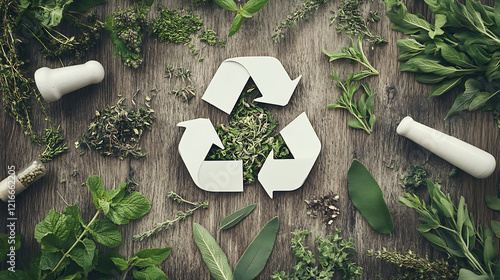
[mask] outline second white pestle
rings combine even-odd
[[[59,100],[64,95],[89,85],[100,83],[103,79],[105,74],[103,66],[97,61],[92,60],[83,64],[53,69],[47,67],[43,67],[37,70],[34,75],[36,85],[40,93],[45,101],[52,102]]]
[[[432,152],[441,158],[467,173],[477,178],[482,179],[488,177],[494,172],[496,165],[496,160],[492,155],[474,146],[456,138],[443,133],[414,121],[411,117],[407,116],[402,120],[397,129],[397,134],[404,136]]]

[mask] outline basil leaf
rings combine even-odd
[[[236,3],[232,0],[213,0],[217,5],[225,9],[233,11],[237,11],[238,9]]]
[[[136,270],[133,271],[133,275],[135,279],[140,280],[168,280],[168,278],[162,270],[156,267],[150,266],[140,271]]]
[[[82,268],[86,276],[91,270],[93,270],[95,265],[94,260],[95,253],[96,249],[96,245],[91,239],[85,238],[70,252],[69,257],[74,261]]]
[[[149,266],[155,266],[159,265],[165,261],[167,259],[171,252],[172,248],[170,247],[166,247],[164,248],[145,249],[138,252],[134,255],[134,257],[138,257],[138,260],[135,266],[143,268]]]
[[[122,242],[122,236],[120,232],[116,226],[109,220],[96,219],[88,228],[89,231],[92,235],[94,240],[100,243],[109,248],[113,248],[119,246]]]
[[[237,32],[238,32],[242,24],[244,18],[241,14],[237,14],[232,24],[228,37],[234,36],[233,35]]]
[[[234,272],[234,278],[240,280],[252,280],[258,276],[264,268],[273,249],[279,226],[279,218],[275,217],[268,222],[262,229],[247,248],[236,265]]]
[[[200,251],[202,258],[210,272],[212,276],[216,280],[233,280],[233,275],[226,256],[220,247],[215,240],[205,228],[197,223],[193,223],[193,233],[195,242]]]
[[[250,0],[243,6],[243,10],[244,10],[252,14],[260,10],[266,5],[269,0]]]
[[[391,214],[384,200],[382,192],[378,184],[363,164],[355,159],[352,162],[347,174],[349,193],[350,198],[354,205],[360,212],[370,225],[377,231],[384,234],[389,234],[393,231],[394,227]]]
[[[218,230],[225,230],[230,228],[234,226],[247,216],[253,211],[256,206],[256,204],[252,204],[241,209],[224,218],[220,225],[220,229]]]

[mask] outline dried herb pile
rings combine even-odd
[[[273,150],[276,158],[291,158],[290,152],[281,136],[275,136],[276,132],[277,122],[271,115],[269,110],[254,103],[253,99],[260,94],[254,86],[247,86],[230,115],[229,125],[219,125],[216,130],[220,139],[221,139],[225,149],[213,148],[208,154],[207,159],[212,160],[243,160],[243,171],[245,183],[251,183],[256,181],[258,173],[269,153]]]
[[[335,206],[339,199],[339,195],[331,193],[317,198],[313,196],[310,200],[305,200],[308,209],[307,214],[313,218],[317,218],[319,214],[323,217],[323,222],[327,225],[331,225],[336,217],[340,214],[340,209]]]
[[[407,174],[403,176],[401,176],[401,180],[400,185],[407,191],[411,193],[415,193],[416,190],[423,186],[426,186],[426,181],[429,177],[428,173],[427,172],[424,168],[423,166],[417,165],[410,165],[408,169]]]
[[[98,151],[103,155],[116,157],[123,159],[126,157],[139,158],[144,157],[147,153],[143,153],[140,146],[140,142],[145,131],[150,130],[155,118],[155,113],[153,109],[139,106],[136,110],[127,109],[123,104],[125,98],[121,98],[116,105],[111,106],[107,106],[100,111],[96,111],[96,115],[92,119],[87,131],[80,138],[76,145],[80,150],[80,154],[84,154],[86,150],[91,149]]]

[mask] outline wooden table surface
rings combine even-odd
[[[390,22],[384,14],[385,6],[380,0],[364,5],[365,11],[378,9],[383,17],[372,29],[388,38],[388,44],[371,50],[365,42],[366,56],[381,75],[368,79],[376,93],[375,114],[378,119],[372,135],[348,127],[347,122],[351,117],[346,111],[326,109],[326,105],[335,101],[340,92],[330,78],[331,66],[321,49],[337,51],[351,42],[346,34],[337,34],[330,22],[330,10],[338,8],[338,0],[323,5],[308,22],[303,23],[279,45],[273,43],[271,37],[276,23],[301,4],[300,0],[272,0],[251,19],[245,21],[239,33],[229,39],[226,48],[209,47],[203,50],[205,59],[201,63],[182,45],[167,45],[147,35],[143,45],[144,63],[137,70],[123,66],[119,58],[113,59],[113,46],[105,33],[95,49],[77,63],[95,59],[104,65],[106,76],[103,82],[64,96],[61,100],[47,105],[53,120],[62,126],[69,146],[69,152],[46,164],[49,173],[17,198],[18,232],[25,236],[20,255],[25,261],[41,248],[33,237],[34,228],[52,208],[61,213],[67,204],[78,201],[83,217],[88,220],[95,212],[89,190],[81,185],[89,175],[96,174],[103,178],[106,189],[113,188],[128,178],[134,178],[139,185],[137,189],[152,202],[151,212],[144,217],[119,228],[124,238],[118,251],[129,257],[143,248],[173,246],[172,255],[160,266],[170,279],[210,279],[210,275],[192,238],[192,222],[200,223],[210,231],[226,254],[233,268],[245,249],[265,223],[276,215],[280,217],[280,226],[275,246],[265,269],[257,279],[268,279],[275,269],[291,272],[294,260],[290,247],[291,231],[308,227],[314,233],[324,236],[333,233],[335,228],[342,228],[342,236],[356,241],[356,262],[365,269],[363,279],[374,279],[376,275],[389,276],[392,270],[386,265],[365,255],[367,250],[384,248],[413,251],[432,258],[445,256],[432,249],[417,231],[418,217],[414,211],[399,204],[398,199],[403,193],[398,180],[411,164],[423,164],[434,179],[443,179],[443,192],[450,193],[455,202],[463,194],[478,224],[486,224],[499,216],[484,205],[484,195],[497,195],[498,167],[493,176],[483,180],[475,179],[466,174],[456,179],[447,177],[452,166],[409,140],[395,134],[399,120],[408,115],[422,123],[470,143],[500,158],[499,136],[500,132],[490,113],[479,112],[465,113],[447,120],[443,120],[454,99],[449,96],[433,100],[426,98],[431,87],[416,82],[414,74],[399,72],[397,40],[407,36],[390,29]],[[271,109],[281,129],[301,113],[306,112],[322,144],[320,156],[303,186],[294,192],[277,192],[271,200],[259,183],[246,185],[243,193],[208,193],[196,187],[178,153],[178,144],[183,132],[176,123],[202,117],[211,119],[214,124],[227,123],[228,115],[200,99],[222,60],[239,56],[272,56],[279,59],[292,79],[303,76],[288,106]],[[152,130],[146,133],[142,142],[143,150],[149,154],[140,160],[103,157],[93,150],[79,157],[74,144],[85,130],[95,112],[108,104],[115,104],[121,95],[128,98],[126,104],[131,106],[130,98],[139,90],[135,100],[141,103],[152,88],[159,91],[151,103],[157,117]],[[395,229],[391,236],[376,233],[355,208],[348,197],[346,173],[354,157],[362,161],[380,185],[394,221]],[[36,158],[43,149],[31,143],[16,123],[0,109],[0,133],[1,178],[7,176],[7,165],[14,165],[19,168]],[[168,191],[178,192],[190,201],[209,200],[210,206],[154,237],[141,242],[132,241],[132,235],[150,229],[153,224],[175,217],[175,212],[187,209],[167,199]],[[319,196],[330,192],[338,193],[341,213],[332,226],[326,228],[320,220],[307,217],[304,200],[313,195]],[[168,93],[183,83],[163,77],[166,64],[190,69],[198,95],[188,104]],[[200,15],[208,29],[213,29],[221,35],[228,34],[233,14],[214,5],[194,8],[194,13]],[[231,230],[217,232],[218,225],[225,216],[252,203],[257,203],[256,211]],[[117,8],[130,6],[132,1],[120,0],[98,7],[97,14],[100,19]],[[188,0],[156,2],[147,16],[152,19],[157,15],[159,4],[172,8],[190,5]],[[33,50],[31,67],[33,71],[41,66],[60,67],[60,62],[46,60]],[[410,12],[430,15],[425,2],[421,1],[406,1]],[[361,68],[342,61],[333,63],[342,77]],[[7,205],[2,203],[0,207],[0,232],[5,232]],[[41,128],[46,125],[39,111],[34,110],[35,123]],[[74,178],[69,175],[75,169],[80,174]],[[307,243],[313,245],[313,237]],[[492,0],[483,2],[492,5]]]

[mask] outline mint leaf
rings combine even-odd
[[[168,278],[162,270],[158,268],[154,267],[148,267],[141,271],[135,270],[133,272],[135,279],[140,280],[168,280]]]
[[[104,191],[102,179],[98,176],[97,175],[93,175],[88,178],[86,184],[90,190],[94,199],[94,203],[97,209],[98,208],[100,207],[96,203],[97,200],[103,198]]]
[[[260,10],[266,5],[269,0],[250,0],[243,6],[243,10],[247,11],[248,13],[252,14]]]
[[[125,258],[120,254],[117,252],[111,251],[105,253],[101,255],[99,255],[97,264],[95,270],[96,270],[101,273],[108,275],[115,275],[119,274],[121,270],[115,264],[111,259],[113,258],[117,259],[121,259],[125,261],[126,264]]]
[[[133,192],[124,195],[123,198],[115,202],[111,203],[109,213],[105,215],[112,221],[116,224],[127,224],[130,220],[137,219],[143,216],[150,211],[151,205],[148,199],[143,195],[137,192]]]
[[[81,267],[82,267],[85,274],[86,275],[92,270],[94,269],[94,264],[93,260],[95,255],[96,245],[92,240],[86,238],[79,242],[77,246],[73,248],[69,255],[71,259],[77,263]]]
[[[45,250],[41,250],[40,264],[39,268],[41,269],[39,270],[51,270],[56,267],[56,266],[63,257],[63,253],[61,252],[49,252]],[[56,271],[57,273],[63,270],[66,266],[70,264],[71,262],[68,258],[64,258],[62,262]]]
[[[110,260],[115,264],[118,269],[123,271],[128,269],[129,263],[125,260],[119,257],[111,257]]]
[[[238,32],[242,24],[244,17],[240,14],[238,14],[236,15],[231,27],[230,32],[228,36],[229,37],[233,36],[236,32]]]
[[[74,228],[80,227],[79,226],[73,217],[69,216],[50,210],[50,211],[43,221],[35,226],[35,231],[34,235],[37,240],[42,246],[44,249],[44,243],[42,242],[42,238],[52,233],[56,239],[57,238],[61,248],[67,248],[69,244],[74,242],[76,239],[74,236]]]
[[[149,266],[155,266],[159,265],[164,262],[169,255],[170,255],[172,248],[170,247],[165,247],[167,248],[163,248],[145,249],[140,251],[135,254],[134,257],[138,257],[138,261],[135,264],[135,266],[142,268]]]
[[[117,227],[109,220],[96,219],[88,228],[94,239],[96,241],[100,243],[109,248],[113,248],[119,246],[122,241],[122,236]]]
[[[76,201],[74,205],[67,206],[64,212],[67,215],[71,216],[83,226],[85,225],[85,223],[82,217],[81,217],[77,203],[76,204]],[[82,233],[81,232],[75,232],[77,236],[78,235]]]
[[[238,10],[236,3],[232,0],[213,0],[217,5],[227,10],[236,11]]]

